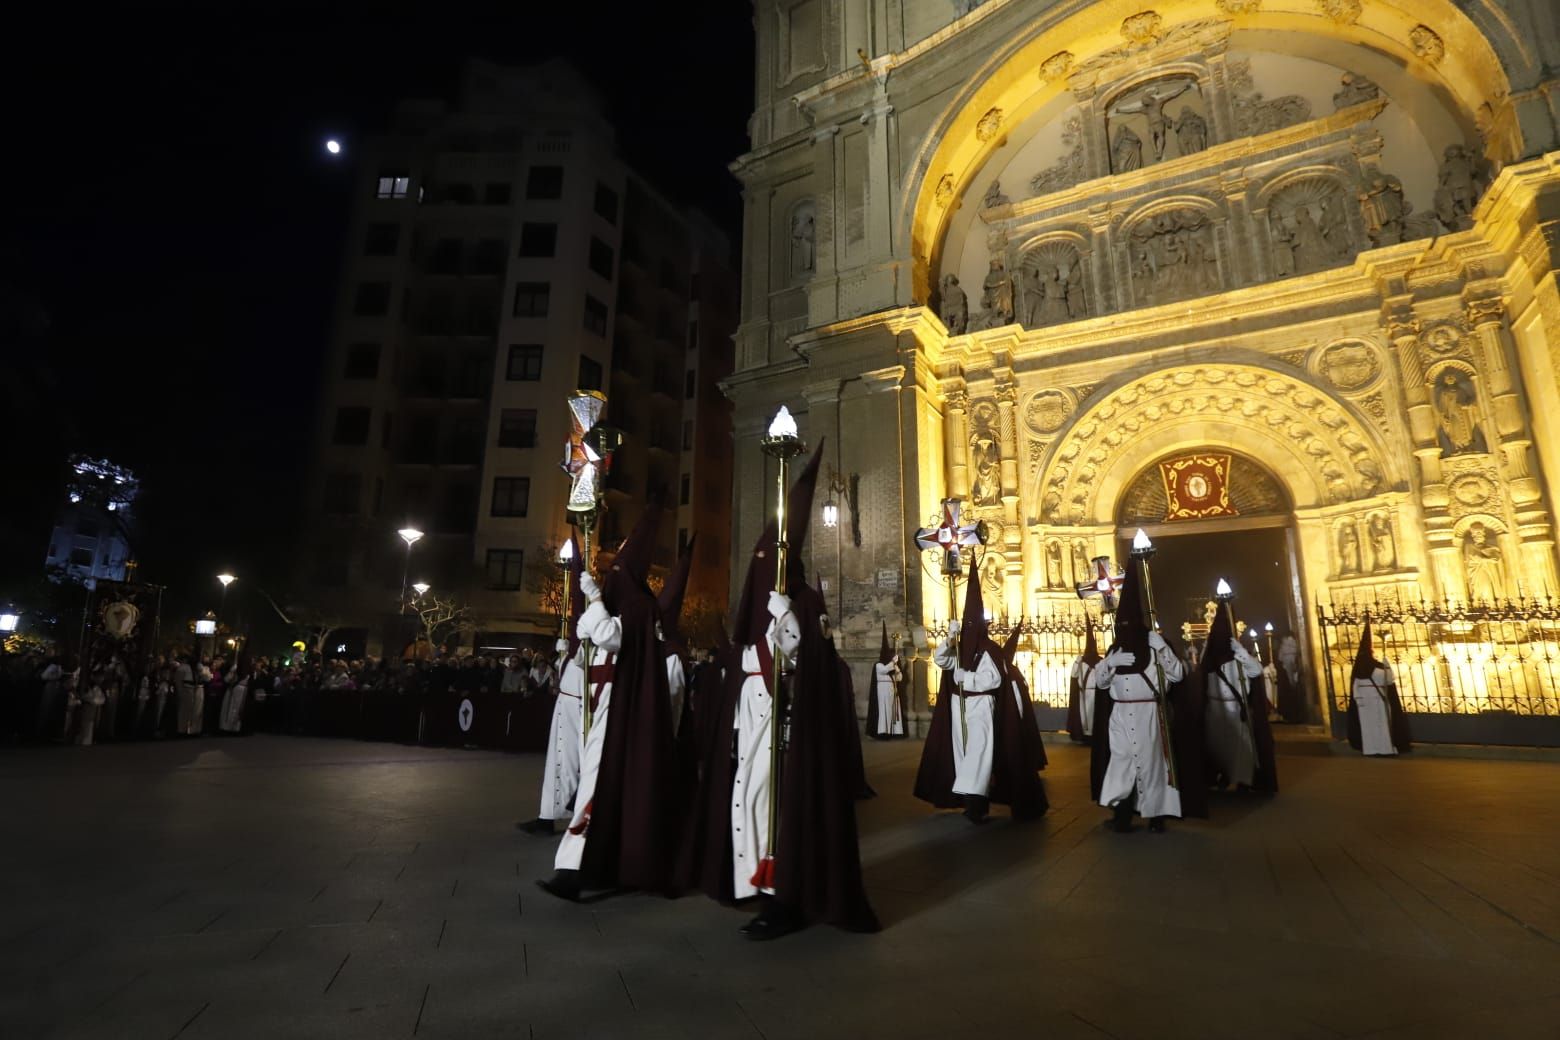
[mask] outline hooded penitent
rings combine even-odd
[[[788,685],[789,742],[784,747],[779,781],[780,819],[774,847],[773,884],[777,899],[799,910],[806,919],[854,930],[876,930],[878,924],[863,887],[854,805],[855,783],[847,742],[859,739],[843,726],[841,666],[821,630],[823,599],[805,581],[803,554],[822,444],[788,491],[788,541],[787,592],[803,638]],[[678,879],[681,889],[698,889],[725,903],[732,899],[731,803],[733,779],[730,736],[745,676],[741,663],[742,649],[765,639],[770,620],[767,603],[775,578],[775,523],[769,522],[755,547],[734,624],[734,644],[725,659],[726,678],[704,751],[697,792],[679,860]]]
[[[886,732],[890,729],[889,720],[878,720],[878,706],[876,669],[873,665],[867,669],[867,688],[865,729],[868,734],[878,735]],[[888,665],[893,661],[894,652],[890,643],[885,620],[882,625],[880,649],[877,664]],[[903,691],[904,680],[901,679],[900,687],[894,692],[899,701],[900,716],[903,720],[907,713],[907,706],[904,702]]]
[[[1385,676],[1386,664],[1374,657],[1371,620],[1368,612],[1364,619],[1364,626],[1351,674],[1349,697],[1346,713],[1346,733],[1348,741],[1356,751],[1364,749],[1358,708],[1354,696],[1354,683],[1362,681],[1374,684],[1378,682],[1376,675],[1378,668]],[[1407,717],[1402,707],[1399,693],[1394,682],[1387,682],[1378,688],[1388,707],[1390,733],[1394,748],[1401,754],[1412,750],[1412,742]]]
[[[1203,696],[1195,674],[1189,672],[1181,681],[1167,684],[1159,699],[1162,709],[1168,704],[1171,753],[1174,758],[1183,817],[1207,817]],[[1116,616],[1115,637],[1110,653],[1123,649],[1135,655],[1133,665],[1117,669],[1118,675],[1141,674],[1153,685],[1160,681],[1148,641],[1149,623],[1146,607],[1147,598],[1142,587],[1142,568],[1146,565],[1134,560],[1129,564],[1121,586]],[[1091,754],[1091,797],[1097,802],[1111,755],[1109,725],[1114,702],[1106,689],[1096,692]],[[1176,650],[1166,637],[1172,653]]]
[[[655,634],[656,603],[646,583],[661,512],[657,505],[648,506],[601,581],[603,605],[622,622],[622,645],[614,665],[610,714],[580,873],[585,888],[629,888],[657,891],[667,888],[674,852],[674,778],[669,695],[663,653]]]
[[[1083,726],[1082,709],[1083,693],[1082,684],[1089,681],[1089,670],[1101,660],[1095,633],[1095,627],[1091,619],[1085,622],[1085,644],[1079,659],[1084,663],[1085,667],[1073,680],[1070,688],[1067,721],[1067,728],[1070,738],[1077,742],[1086,742]]]
[[[1015,625],[1002,645],[1000,663],[1012,685],[1019,692],[1018,708],[1021,724],[1018,730],[1026,744],[1022,752],[1034,761],[1038,770],[1046,768],[1048,760],[1040,734],[1028,683],[1016,663],[1016,654],[1021,634],[1019,626]]]
[[[972,556],[959,635],[959,668],[968,671],[976,669],[983,654],[990,654],[1005,680],[993,694],[993,754],[989,801],[1009,805],[1015,819],[1041,816],[1049,806],[1038,773],[1045,763],[1031,706],[1026,713],[1012,693],[1014,671],[1008,665],[1002,648],[990,639],[980,587],[978,563]],[[914,796],[941,808],[965,807],[965,796],[952,792],[956,774],[952,743],[958,722],[956,702],[961,693],[951,670],[944,670],[927,734],[914,789]]]
[[[680,628],[680,617],[689,579],[697,534],[689,538],[657,598],[657,606],[662,632],[662,639],[669,649],[685,655],[687,647]]]
[[[1245,678],[1246,692],[1245,716],[1253,737],[1257,760],[1252,789],[1275,794],[1278,789],[1274,741],[1269,716],[1271,710],[1264,676]],[[1220,605],[1210,629],[1197,674],[1197,687],[1206,694],[1211,682],[1228,682],[1218,678],[1220,668],[1235,658],[1231,642],[1233,635],[1229,607]],[[1210,761],[1206,769],[1206,776],[1215,777],[1214,765]]]

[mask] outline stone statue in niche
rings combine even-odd
[[[1269,210],[1270,239],[1273,247],[1274,273],[1275,278],[1283,278],[1293,276],[1296,272],[1294,252],[1294,235],[1279,212]]]
[[[1190,76],[1156,81],[1128,93],[1111,104],[1106,112],[1115,125],[1125,127],[1124,118],[1131,116],[1141,116],[1151,140],[1153,163],[1165,160],[1172,120],[1165,112],[1165,106],[1171,101],[1194,89],[1197,83]],[[1141,139],[1138,150],[1141,156]]]
[[[1010,204],[1011,199],[1002,192],[999,180],[993,180],[987,190],[982,201],[983,208],[989,209]]]
[[[1027,328],[1038,328],[1087,317],[1087,307],[1083,284],[1082,263],[1076,248],[1064,242],[1052,241],[1033,248],[1024,256],[1021,267],[1017,271],[1020,296],[1017,306],[1019,322]]]
[[[1468,590],[1469,600],[1476,603],[1495,603],[1505,598],[1507,587],[1503,553],[1493,532],[1482,522],[1471,523],[1463,537],[1462,552]]]
[[[1412,211],[1412,205],[1405,200],[1401,181],[1393,175],[1378,175],[1373,179],[1369,188],[1360,198],[1366,229],[1373,246],[1385,246],[1403,241],[1407,218]]]
[[[1207,121],[1189,106],[1183,106],[1175,125],[1177,144],[1182,155],[1188,155],[1203,151],[1207,146]]]
[[[1090,580],[1091,572],[1090,561],[1087,543],[1083,539],[1074,540],[1072,547],[1073,571],[1073,580],[1074,586]]]
[[[1474,153],[1458,144],[1446,147],[1438,175],[1438,186],[1434,195],[1434,207],[1437,218],[1448,231],[1466,230],[1472,227],[1471,215],[1484,186],[1480,183],[1483,163],[1477,162]]]
[[[1143,167],[1142,139],[1128,127],[1122,126],[1117,129],[1111,145],[1111,166],[1114,173],[1123,173],[1139,169]]]
[[[1060,541],[1052,540],[1046,544],[1046,576],[1047,588],[1054,589],[1063,588],[1063,549]]]
[[[1484,453],[1488,450],[1484,435],[1479,426],[1476,391],[1468,374],[1460,369],[1446,367],[1435,377],[1432,396],[1437,428],[1437,439],[1443,458],[1466,454]]]
[[[951,273],[943,277],[941,285],[941,318],[950,335],[958,335],[966,332],[968,319],[967,295],[960,287],[958,277]]]
[[[804,202],[792,212],[790,231],[791,248],[790,261],[790,268],[792,276],[802,276],[814,273],[816,266],[815,239],[815,210],[812,202]]]
[[[1204,213],[1189,208],[1160,214],[1135,226],[1128,237],[1135,294],[1140,303],[1163,304],[1218,291],[1221,286],[1212,223]]]
[[[1384,513],[1375,513],[1370,516],[1367,525],[1367,531],[1372,557],[1373,572],[1395,571],[1397,565],[1395,542],[1390,522]]]
[[[996,328],[1013,322],[1014,300],[1013,287],[1002,257],[994,255],[990,261],[990,268],[983,282],[981,328]]]
[[[1380,96],[1380,87],[1370,79],[1360,74],[1345,72],[1341,79],[1341,89],[1332,96],[1335,111],[1375,99]]]
[[[1322,199],[1321,205],[1320,228],[1323,237],[1336,255],[1341,258],[1349,256],[1353,250],[1346,209],[1347,203],[1341,191]]]
[[[999,419],[995,405],[987,401],[976,405],[973,411],[971,425],[970,460],[973,473],[970,495],[975,506],[987,506],[1001,504],[1001,460],[999,434]]]
[[[1362,571],[1361,549],[1357,530],[1353,521],[1346,521],[1339,527],[1338,540],[1339,575],[1359,575]]]

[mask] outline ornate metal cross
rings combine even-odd
[[[1108,556],[1097,556],[1091,562],[1094,572],[1092,581],[1078,584],[1075,588],[1080,599],[1086,599],[1093,596],[1100,597],[1102,612],[1113,613],[1116,609],[1119,590],[1124,580],[1124,573],[1112,574],[1111,561]]]
[[[570,396],[568,403],[571,421],[571,428],[560,467],[572,479],[567,508],[571,513],[590,513],[598,507],[602,491],[601,481],[610,468],[612,456],[622,440],[621,432],[606,426],[599,421],[606,404],[606,396],[594,391],[579,391]]]
[[[962,545],[971,547],[984,544],[986,540],[986,524],[982,521],[972,524],[960,525],[961,503],[957,498],[943,499],[941,522],[937,525],[919,529],[916,534],[916,545],[923,550],[938,550],[943,553],[942,570],[943,575],[959,576],[963,570],[959,550]]]

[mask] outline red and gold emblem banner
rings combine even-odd
[[[1168,500],[1166,521],[1206,519],[1239,515],[1230,500],[1228,481],[1232,459],[1229,455],[1198,454],[1160,462],[1160,469]]]

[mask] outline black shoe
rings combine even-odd
[[[1164,833],[1166,829],[1165,817],[1161,816],[1156,816],[1150,820],[1149,826],[1149,830],[1154,833]]]
[[[551,879],[536,881],[538,887],[556,897],[571,902],[579,902],[581,897],[581,887],[577,870],[558,870]]]
[[[975,824],[982,824],[988,821],[989,799],[975,795],[964,795],[965,808],[964,813],[965,817]]]
[[[554,820],[539,817],[533,820],[517,823],[516,828],[526,833],[534,835],[551,835],[554,831]]]
[[[805,925],[805,920],[799,911],[772,899],[759,914],[739,930],[751,941],[768,941],[780,938],[799,930]]]

